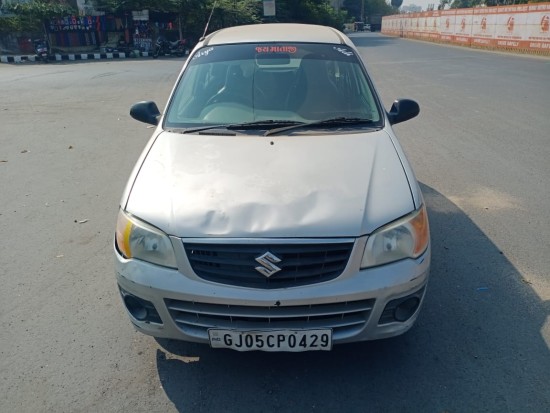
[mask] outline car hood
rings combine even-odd
[[[247,135],[221,136],[160,132],[129,185],[125,210],[171,235],[182,237],[353,237],[369,234],[377,228],[412,211],[414,206],[409,183],[400,158],[387,132],[382,130],[363,133],[328,135],[301,135],[268,137]]]

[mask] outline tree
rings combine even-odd
[[[364,2],[364,8],[363,12],[366,17],[373,15],[390,15],[395,13],[395,10],[388,4],[383,0],[344,0],[344,6],[347,10],[349,15],[354,17],[355,20],[361,20],[362,3]]]
[[[396,8],[397,9],[403,4],[403,0],[391,0],[391,3],[392,7]]]
[[[10,3],[3,5],[3,10],[14,15],[11,17],[0,19],[0,31],[27,31],[32,32],[45,31],[45,20],[58,16],[66,16],[75,12],[74,8],[69,5],[65,0],[31,0],[24,3]]]
[[[450,8],[454,9],[461,8],[469,8],[474,6],[475,5],[479,4],[479,0],[453,0],[450,6]]]
[[[440,0],[440,3],[438,7],[438,10],[445,10],[445,9],[449,4],[450,6],[451,0]]]
[[[450,2],[450,7],[454,9],[461,8],[468,8],[475,7],[480,5],[484,5],[489,7],[501,5],[524,4],[530,3],[545,2],[549,0],[453,0]]]
[[[259,23],[261,22],[261,12],[262,8],[261,3],[255,0],[218,0],[212,15],[212,19],[209,28],[208,32],[230,26]],[[208,18],[213,6],[214,1],[210,1],[208,5],[206,17]],[[205,25],[207,20],[206,18]]]
[[[277,0],[277,13],[276,20],[279,22],[295,22],[325,25],[341,29],[346,19],[347,15],[345,11],[335,10],[330,4],[328,0],[304,0],[300,1],[292,0]]]
[[[140,10],[145,9],[156,12],[174,13],[177,17],[180,38],[187,37],[198,38],[202,35],[212,9],[214,10],[210,24],[209,31],[229,26],[256,23],[260,22],[260,10],[261,4],[256,0],[96,0],[97,9],[114,13],[123,11]]]

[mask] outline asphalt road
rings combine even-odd
[[[396,97],[414,98],[422,105],[420,117],[395,127],[423,188],[430,215],[433,246],[432,276],[425,305],[415,328],[398,339],[338,346],[330,353],[276,354],[215,351],[200,345],[156,340],[133,331],[121,304],[114,279],[111,245],[118,203],[127,178],[152,130],[128,117],[128,108],[134,101],[151,99],[163,106],[182,61],[174,59],[112,61],[54,64],[0,65],[0,321],[0,412],[216,412],[550,412],[550,250],[549,190],[550,164],[550,59],[492,53],[364,34],[354,36],[388,109]]]

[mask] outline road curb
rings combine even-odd
[[[111,52],[109,53],[86,53],[64,54],[55,54],[50,57],[50,61],[66,61],[89,60],[114,59],[121,59],[137,57],[148,57],[153,55],[148,52],[141,52],[137,55],[133,53],[128,54],[124,52]],[[10,56],[2,55],[0,58],[0,63],[13,63],[34,62],[38,60],[36,55],[24,55]]]

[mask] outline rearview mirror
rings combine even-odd
[[[151,101],[143,101],[135,104],[131,107],[130,111],[130,115],[135,119],[142,122],[154,125],[157,125],[160,116],[160,112],[155,102]]]
[[[394,101],[388,115],[389,120],[391,125],[406,121],[417,116],[419,114],[420,110],[418,103],[416,101],[408,99],[399,99]]]
[[[256,54],[256,62],[258,66],[269,66],[288,65],[290,62],[290,55],[287,53],[271,53],[269,54]]]

